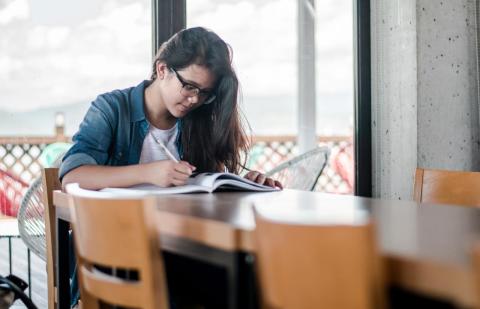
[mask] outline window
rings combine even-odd
[[[251,127],[255,142],[250,155],[249,167],[265,171],[298,153],[294,141],[298,132],[297,115],[298,97],[298,71],[297,6],[301,1],[289,0],[226,0],[218,1],[208,0],[198,1],[187,1],[187,27],[202,26],[213,30],[232,46],[236,70],[242,86],[243,100],[242,107]],[[320,0],[315,2],[316,7],[311,10],[315,17],[315,62],[310,65],[315,67],[316,89],[316,133],[324,143],[328,144],[332,150],[331,161],[321,177],[318,190],[341,193],[353,193],[353,152],[352,139],[353,117],[353,14],[351,1]]]
[[[267,135],[272,134],[289,134],[296,133],[296,85],[297,81],[296,68],[296,38],[295,25],[296,21],[295,6],[295,1],[290,0],[262,1],[255,0],[241,1],[219,1],[208,0],[204,1],[187,1],[187,27],[202,26],[211,29],[223,38],[233,49],[234,64],[242,87],[243,101],[243,110],[255,134]]]
[[[38,1],[16,0],[8,0],[0,3],[0,105],[0,137],[22,137],[23,146],[13,144],[7,149],[4,142],[0,144],[0,157],[5,158],[0,164],[0,170],[10,170],[27,181],[38,174],[39,168],[36,160],[44,144],[30,142],[29,137],[38,136],[54,138],[55,114],[63,113],[65,128],[65,135],[70,136],[76,132],[83,117],[90,104],[99,94],[136,85],[143,80],[149,78],[151,65],[151,2],[147,0],[72,1],[52,0]]]

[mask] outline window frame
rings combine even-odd
[[[354,62],[354,161],[355,184],[354,193],[356,196],[372,197],[372,152],[371,107],[371,69],[370,0],[353,0]],[[160,45],[175,33],[186,27],[186,0],[152,0],[152,45],[153,49],[152,54],[155,55]]]

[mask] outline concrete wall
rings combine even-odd
[[[478,170],[480,161],[479,150],[479,119],[477,85],[477,70],[475,0],[418,0],[417,7],[418,89],[418,166],[428,168],[438,168],[458,170]]]
[[[417,93],[416,14],[416,0],[382,0],[372,2],[372,84],[372,124],[373,148],[373,194],[377,197],[397,199],[411,195],[412,189],[410,184],[417,162]]]
[[[414,167],[463,170],[480,170],[479,137],[479,124],[475,10],[475,0],[372,0],[372,112],[374,196],[395,199],[412,199]]]

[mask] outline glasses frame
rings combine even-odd
[[[175,75],[181,84],[182,85],[181,94],[187,97],[192,97],[197,96],[198,98],[199,103],[203,105],[207,105],[211,103],[215,100],[216,96],[212,91],[208,91],[201,89],[198,87],[190,83],[186,82],[183,78],[175,69],[171,68],[170,69]]]

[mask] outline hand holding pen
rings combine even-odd
[[[158,140],[152,133],[151,135],[156,143],[163,149],[165,153],[169,158],[170,159],[177,163],[181,163],[176,158],[169,150],[163,142]]]
[[[148,182],[157,185],[164,187],[173,186],[185,185],[188,179],[196,168],[196,167],[192,165],[185,161],[179,161],[169,150],[164,143],[160,141],[152,134],[154,140],[162,149],[166,155],[170,160],[166,160],[156,161],[148,164],[152,167],[147,170],[147,176]]]

